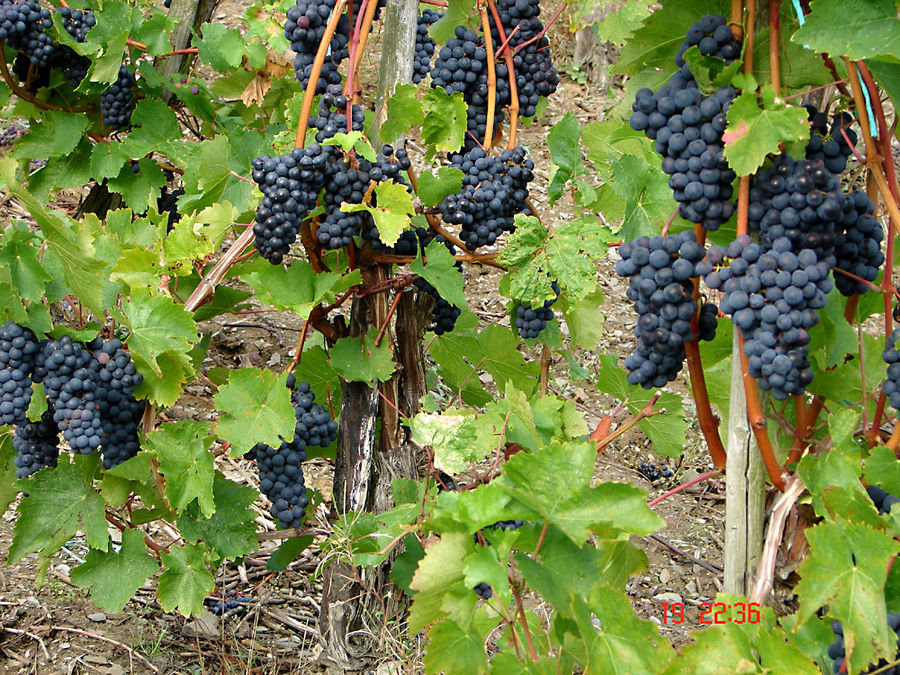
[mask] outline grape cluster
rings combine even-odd
[[[892,407],[900,412],[900,350],[897,349],[897,342],[900,337],[900,328],[895,328],[887,339],[886,346],[882,353],[882,359],[887,365],[887,378],[882,385],[882,390]]]
[[[307,212],[315,206],[318,193],[324,183],[328,153],[325,147],[318,144],[313,144],[305,148],[296,148],[286,154],[274,158],[266,154],[254,159],[252,163],[252,177],[264,195],[256,211],[254,228],[255,244],[261,255],[273,264],[280,264],[300,230],[301,223]]]
[[[514,324],[520,336],[525,339],[535,339],[546,327],[549,321],[553,320],[554,316],[552,306],[559,297],[560,291],[557,281],[553,281],[552,286],[556,296],[552,299],[544,301],[543,305],[535,307],[522,303],[517,306]]]
[[[177,207],[177,201],[179,197],[185,194],[185,190],[181,188],[170,190],[167,186],[163,186],[160,195],[157,199],[157,210],[160,214],[164,213],[168,213],[167,231],[171,231],[175,223],[180,221],[181,215]]]
[[[831,290],[830,263],[820,258],[814,250],[805,248],[796,252],[790,239],[783,237],[776,238],[769,249],[742,235],[726,249],[710,247],[705,265],[700,266],[708,286],[725,293],[719,307],[723,313],[731,315],[733,323],[740,329],[745,341],[744,352],[748,358],[748,370],[751,376],[758,379],[760,388],[771,392],[776,399],[783,400],[790,395],[800,395],[813,379],[808,358],[809,331],[819,320],[816,310],[825,306],[827,293]],[[717,268],[725,256],[732,259],[730,266]]]
[[[35,0],[1,0],[0,5],[0,42],[5,42],[7,46],[24,54],[30,62],[40,67],[48,66],[55,49],[52,40],[44,31],[52,26],[50,11],[42,6]]]
[[[842,229],[838,233],[835,240],[836,268],[851,273],[865,281],[874,282],[885,259],[881,246],[884,234],[881,224],[873,217],[874,205],[864,191],[855,190],[843,196],[843,212]],[[858,280],[836,272],[835,277],[835,287],[845,296],[864,293],[869,289]]]
[[[284,34],[296,55],[293,65],[296,76],[304,88],[307,86],[319,45],[325,34],[326,27],[335,5],[335,0],[297,0],[296,4],[288,9],[284,30]],[[349,56],[350,21],[345,13],[340,18],[329,46],[328,56],[323,64],[316,86],[316,93],[323,93],[329,85],[341,85],[342,77],[338,69],[342,61]]]
[[[813,105],[806,105],[809,116],[811,131],[810,138],[805,153],[807,159],[814,160],[822,160],[826,168],[834,174],[840,174],[845,170],[848,158],[852,153],[857,140],[856,134],[850,127],[853,121],[853,116],[846,112],[839,113],[834,116],[830,130],[828,129],[827,114],[818,111]]]
[[[655,149],[664,157],[662,168],[667,175],[682,217],[692,222],[699,223],[707,230],[714,230],[729,220],[734,211],[732,183],[737,176],[725,162],[722,135],[727,125],[726,114],[735,95],[733,87],[724,86],[709,96],[703,97],[683,57],[689,47],[696,45],[704,55],[722,58],[729,63],[739,56],[740,49],[723,17],[706,15],[691,27],[676,59],[679,69],[657,93],[643,87],[637,92],[630,123],[633,129],[645,132],[648,137],[655,140]]]
[[[135,78],[131,71],[123,63],[120,68],[117,80],[100,95],[100,110],[104,125],[113,130],[117,130],[126,127],[130,122],[134,108],[133,95],[133,89],[135,85]]]
[[[0,425],[15,425],[25,422],[27,410],[31,401],[32,385],[30,377],[39,348],[38,340],[30,330],[10,321],[0,329]]]
[[[427,77],[431,69],[431,63],[435,50],[435,43],[428,32],[430,26],[441,18],[443,14],[430,9],[425,9],[422,14],[418,17],[412,79],[413,83],[418,84]]]
[[[424,278],[419,277],[412,283],[420,292],[429,295],[435,300],[431,310],[431,321],[429,329],[437,335],[442,335],[453,330],[462,310],[441,297],[437,289]],[[403,233],[394,248],[395,252],[399,255],[416,255],[416,247],[422,252],[434,238],[430,231],[417,227],[415,231],[407,231]],[[438,235],[437,239],[447,247],[451,254],[455,254],[456,248],[442,237]],[[458,260],[454,266],[462,275],[462,263]]]
[[[365,115],[361,107],[355,104],[351,104],[351,118],[349,126],[346,116],[348,101],[343,94],[340,86],[329,86],[320,99],[318,109],[318,114],[310,117],[308,127],[317,129],[315,140],[320,143],[335,136],[339,132],[345,133],[352,130],[359,131],[363,130]]]
[[[644,462],[639,465],[638,470],[639,473],[652,482],[665,478],[670,478],[675,474],[670,467],[666,465],[658,466],[654,464]]]
[[[293,438],[276,448],[263,444],[256,444],[247,455],[248,459],[255,459],[259,470],[260,489],[272,502],[270,512],[282,528],[298,527],[302,522],[308,501],[301,464],[306,458],[305,449],[310,446],[327,447],[336,438],[337,424],[330,417],[328,411],[314,402],[314,396],[307,382],[297,382],[292,373],[286,382],[292,390],[291,398],[296,421]]]
[[[516,519],[514,520],[505,520],[496,522],[488,526],[488,528],[496,530],[498,529],[502,531],[513,530],[523,527],[524,521],[520,519]]]
[[[900,502],[900,497],[888,493],[880,487],[875,485],[872,485],[867,488],[867,495],[871,498],[879,513],[880,514],[890,513],[894,505]]]
[[[857,671],[863,673],[879,673],[879,675],[900,675],[900,666],[886,667],[900,658],[900,613],[888,613],[887,618],[887,623],[890,629],[897,637],[897,651],[891,661],[882,659],[876,664],[872,664],[864,671]],[[834,620],[831,626],[836,638],[828,648],[827,653],[829,657],[834,660],[833,670],[835,674],[848,672],[845,663],[846,654],[844,641],[843,628],[840,621]]]
[[[704,257],[704,248],[698,244],[693,231],[686,231],[676,235],[645,237],[622,243],[618,248],[621,260],[616,263],[615,272],[620,276],[630,278],[627,296],[639,316],[634,332],[639,341],[636,350],[625,359],[629,384],[639,384],[646,389],[663,386],[674,379],[680,371],[686,355],[684,345],[695,337],[691,323],[697,311],[697,301],[692,295],[694,288],[691,279],[698,275],[698,264]]]
[[[492,597],[493,593],[492,589],[490,585],[484,582],[483,582],[476,585],[473,589],[476,594],[480,597],[486,600],[490,599]]]
[[[470,149],[485,139],[487,120],[487,105],[489,90],[487,82],[488,73],[487,54],[483,37],[474,31],[463,26],[457,26],[453,35],[439,51],[431,72],[431,87],[442,88],[448,93],[462,92],[467,106],[467,136],[465,140],[465,148]],[[497,130],[502,122],[501,110],[511,102],[507,65],[501,62],[495,65],[496,84],[494,126],[493,132]]]
[[[714,341],[717,328],[718,318],[718,307],[715,303],[705,302],[701,306],[698,318],[698,336],[700,341]]]
[[[120,340],[113,339],[105,342],[96,341],[90,345],[93,349],[92,369],[97,383],[96,398],[101,422],[104,468],[110,469],[136,455],[140,447],[138,430],[146,402],[134,399],[134,391],[143,379],[137,371],[128,352],[124,350]]]
[[[54,420],[52,409],[48,409],[42,415],[40,419],[36,422],[27,421],[16,426],[13,438],[13,447],[18,454],[14,460],[17,478],[25,478],[43,468],[56,466],[59,454],[58,442],[59,428]]]
[[[225,614],[231,615],[236,614],[242,614],[246,609],[245,605],[253,601],[252,596],[239,594],[234,590],[230,590],[222,597],[208,597],[204,599],[204,604],[212,614],[219,616]]]
[[[463,154],[452,155],[450,165],[464,172],[463,187],[459,193],[449,195],[438,205],[444,221],[461,226],[460,237],[470,252],[481,246],[493,244],[503,232],[511,232],[515,229],[514,218],[517,213],[530,213],[527,202],[529,192],[528,185],[534,178],[532,161],[526,158],[524,149],[518,146],[513,150],[505,150],[498,156],[489,156],[479,146]]]
[[[4,155],[10,150],[17,139],[27,133],[27,129],[17,125],[13,125],[0,131],[0,156]]]
[[[516,79],[519,114],[524,117],[531,117],[535,115],[539,99],[550,95],[555,92],[560,79],[550,56],[549,41],[543,33],[545,28],[539,18],[540,8],[538,0],[497,0],[496,5],[498,15],[510,48],[514,52],[513,65]],[[491,30],[495,53],[504,42],[491,13]]]
[[[78,54],[68,46],[62,45],[56,45],[53,60],[53,65],[63,70],[70,85],[74,89],[80,84],[88,72],[91,62],[87,57]],[[87,34],[96,23],[96,18],[90,10],[80,10],[67,7],[58,8],[65,29],[78,44],[85,42]]]
[[[37,93],[40,89],[49,86],[50,82],[50,71],[49,67],[38,67],[33,65],[24,52],[18,52],[13,62],[12,72],[23,86],[27,86],[28,91],[33,94]],[[29,81],[29,74],[31,74],[31,78]]]

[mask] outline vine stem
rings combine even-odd
[[[749,596],[750,602],[764,603],[772,589],[777,552],[781,541],[786,520],[793,506],[805,488],[801,479],[796,475],[792,475],[789,479],[784,491],[774,506],[769,523],[769,527],[753,587]]]
[[[286,373],[291,373],[299,363],[301,359],[304,344],[308,333],[308,329],[311,322],[309,316],[304,322],[303,326],[295,347],[295,352],[290,361],[286,369]],[[314,311],[321,306],[318,306],[312,310]]]
[[[540,380],[539,391],[541,396],[546,396],[549,388],[549,372],[551,360],[551,354],[549,346],[547,344],[543,344],[540,360]]]
[[[508,79],[510,90],[510,103],[508,107],[510,116],[510,129],[507,147],[511,149],[515,148],[517,135],[517,126],[519,106],[513,55],[509,48],[509,41],[518,26],[506,37],[505,30],[500,20],[499,13],[493,0],[487,0],[502,43],[501,52],[507,65]],[[560,7],[560,11],[564,7],[565,3]]]
[[[333,36],[340,18],[343,13],[347,0],[337,0],[332,11],[314,60],[305,92],[297,128],[294,147],[299,148],[304,147],[307,127],[318,80]]]
[[[695,334],[694,338],[689,342],[685,344],[686,360],[688,365],[692,392],[695,402],[699,424],[715,467],[722,470],[726,463],[726,453],[718,429],[718,424],[712,410],[704,374],[699,347],[699,336]],[[699,245],[704,246],[706,238],[706,232],[702,225],[695,224],[695,236]],[[694,278],[692,296],[696,299],[700,297],[699,286],[699,278]],[[693,322],[697,320],[696,313],[691,327],[696,328]]]
[[[715,470],[704,473],[687,482],[680,485],[668,491],[648,502],[648,507],[651,508],[664,500],[698,483],[709,479],[721,474],[721,469],[715,469]]]
[[[375,338],[375,345],[376,347],[380,346],[381,341],[388,327],[402,296],[402,291],[397,291],[391,304]]]
[[[533,644],[524,609],[519,590],[516,584],[512,582],[511,587],[517,605],[518,611],[524,631],[527,644],[532,661],[537,661],[538,657]]]
[[[770,78],[775,94],[780,97],[781,92],[780,45],[780,0],[769,0],[769,48]]]
[[[595,446],[598,453],[602,452],[608,445],[642,420],[653,416],[665,412],[665,407],[654,411],[654,407],[662,393],[659,390],[638,412],[635,416],[618,426],[616,430],[602,438],[595,441]]]
[[[247,227],[222,256],[210,273],[203,277],[185,303],[184,308],[187,312],[192,312],[200,306],[211,300],[219,283],[236,260],[253,239],[254,235],[252,227]]]
[[[468,250],[462,240],[442,227],[433,214],[426,213],[425,216],[430,228],[436,233],[442,236],[447,240],[462,250]],[[411,166],[407,171],[407,175],[414,192],[418,195],[418,176],[414,168]]]
[[[560,5],[560,6],[543,29],[538,34],[532,38],[516,47],[514,51],[517,53],[529,45],[539,40],[544,37],[548,30],[555,22],[568,4],[564,3]]]
[[[356,28],[351,39],[350,52],[349,56],[351,65],[345,86],[344,94],[347,99],[347,120],[352,121],[352,101],[356,100],[356,83],[358,79],[358,72],[362,57],[364,53],[378,4],[377,0],[362,0],[366,11],[357,15]]]
[[[487,64],[488,68],[487,77],[488,92],[485,131],[482,147],[489,150],[492,146],[496,99],[496,91],[497,87],[496,76],[496,66],[494,58],[494,48],[486,6],[479,1],[479,9],[484,37],[485,47],[487,54]]]

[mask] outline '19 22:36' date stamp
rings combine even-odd
[[[735,623],[739,624],[748,623],[754,624],[760,622],[760,604],[755,602],[745,603],[741,602],[735,603],[718,603],[704,602],[699,604],[699,624],[718,624]],[[678,603],[660,602],[664,625],[682,624],[686,620],[684,603]]]

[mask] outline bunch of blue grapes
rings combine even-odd
[[[430,9],[425,9],[422,14],[418,17],[412,79],[413,83],[418,84],[427,77],[431,69],[431,64],[435,51],[435,43],[429,34],[429,27],[443,17],[443,14]]]
[[[702,225],[706,230],[714,230],[730,219],[735,209],[732,183],[737,176],[725,162],[722,135],[727,125],[726,114],[736,93],[732,87],[725,85],[709,96],[703,97],[683,57],[684,52],[695,44],[703,55],[721,58],[730,63],[740,54],[740,47],[723,17],[706,15],[691,27],[676,59],[679,69],[657,93],[644,87],[637,92],[630,123],[633,129],[644,132],[650,138],[655,140],[655,148],[663,157],[662,170],[670,176],[669,182],[683,218]]]
[[[870,485],[867,489],[867,494],[873,502],[879,514],[891,513],[892,508],[895,504],[900,503],[900,497],[889,493],[877,485]]]
[[[786,236],[795,251],[810,249],[815,252],[819,260],[834,265],[835,244],[844,216],[844,199],[839,178],[827,168],[821,160],[795,160],[788,155],[783,154],[776,157],[771,167],[758,171],[751,179],[748,214],[749,228],[760,232],[760,243],[769,250],[775,240]]]
[[[52,61],[54,66],[59,67],[63,70],[70,85],[74,89],[79,85],[87,74],[91,64],[90,59],[77,53],[67,45],[56,45]],[[63,26],[76,42],[81,43],[85,42],[87,34],[96,24],[96,18],[92,11],[75,9],[68,7],[59,7],[58,11],[62,19]]]
[[[136,82],[133,74],[126,65],[121,64],[117,80],[106,89],[100,96],[100,110],[104,126],[116,131],[129,125],[134,108],[133,91]]]
[[[855,190],[843,196],[843,214],[842,227],[836,236],[835,245],[836,268],[853,274],[863,280],[873,282],[877,279],[879,271],[886,259],[880,247],[885,234],[881,225],[873,216],[875,206],[862,190]],[[858,280],[836,272],[835,277],[835,287],[845,296],[864,293],[868,290],[867,286]]]
[[[622,259],[616,263],[615,272],[620,276],[630,278],[627,295],[638,315],[635,332],[638,342],[634,352],[626,358],[625,365],[628,371],[628,383],[648,389],[661,387],[675,379],[682,367],[686,355],[684,345],[694,339],[692,321],[698,309],[698,302],[693,296],[694,288],[692,278],[698,276],[698,264],[706,253],[691,230],[667,236],[641,237],[633,241],[623,243],[617,248]]]
[[[484,582],[483,582],[476,585],[473,589],[476,594],[480,597],[486,600],[490,599],[493,595],[493,591],[490,585]]]
[[[718,307],[715,303],[705,302],[701,305],[698,317],[698,338],[702,341],[711,341],[715,339],[718,322]]]
[[[514,218],[517,213],[530,213],[527,201],[529,193],[528,186],[533,179],[534,163],[526,157],[524,148],[517,147],[513,150],[505,150],[498,156],[490,156],[479,146],[463,154],[452,155],[450,165],[464,172],[463,187],[459,193],[448,195],[439,206],[444,222],[459,225],[461,229],[460,237],[468,250],[473,251],[482,246],[493,244],[503,232],[511,232],[515,229]]]
[[[1,0],[0,5],[0,42],[24,54],[30,62],[40,67],[48,66],[55,50],[51,37],[44,32],[52,26],[50,11],[42,6],[35,0]]]
[[[830,262],[821,259],[813,249],[805,248],[796,252],[791,240],[786,237],[775,238],[770,249],[752,241],[744,234],[726,249],[711,246],[705,264],[699,266],[709,287],[723,292],[724,296],[719,305],[721,311],[729,316],[745,338],[744,352],[748,358],[748,373],[759,381],[760,388],[771,392],[776,399],[783,400],[789,396],[802,394],[813,378],[808,358],[809,330],[820,321],[816,311],[825,306],[827,293],[831,290]],[[724,267],[723,258],[731,258],[731,264]]]
[[[863,671],[855,671],[859,673],[877,673],[881,675],[900,675],[900,665],[891,665],[900,659],[900,613],[888,613],[887,618],[887,624],[896,637],[896,651],[891,660],[880,659],[877,663],[871,664]],[[828,657],[833,659],[833,670],[835,674],[848,672],[845,662],[846,653],[842,626],[840,621],[834,620],[831,626],[836,637],[827,650]]]
[[[24,478],[46,467],[53,467],[57,465],[59,454],[59,429],[54,419],[53,410],[48,408],[37,422],[26,421],[16,425],[13,437],[13,447],[17,454],[14,461],[17,478]]]
[[[818,159],[822,161],[827,169],[835,174],[840,174],[846,169],[847,161],[852,153],[857,141],[857,135],[850,127],[853,122],[853,116],[846,111],[835,114],[829,130],[827,115],[818,111],[813,105],[806,105],[809,116],[811,130],[810,137],[805,153],[807,159],[813,160]]]
[[[674,473],[668,465],[662,465],[658,466],[651,463],[644,462],[639,465],[638,470],[639,473],[652,482],[662,479],[673,477]]]
[[[252,596],[248,595],[239,594],[234,590],[230,590],[221,597],[208,597],[204,599],[204,605],[209,608],[210,612],[214,615],[219,616],[225,614],[231,615],[236,614],[242,614],[246,608],[246,604],[253,601]]]
[[[25,421],[32,394],[31,375],[39,348],[39,343],[33,332],[9,320],[0,330],[0,425],[16,425]]]
[[[101,438],[104,468],[110,469],[135,456],[140,448],[138,431],[146,404],[146,400],[137,400],[134,396],[135,389],[142,381],[142,377],[137,371],[128,352],[124,349],[121,341],[115,338],[105,342],[98,340],[91,344],[93,359],[91,366],[96,378],[96,400],[100,417],[102,434]]]
[[[403,148],[394,149],[392,145],[384,145],[381,150],[377,153],[375,162],[366,165],[369,180],[376,183],[391,182],[405,186],[408,192],[412,193],[412,187],[403,174],[410,168],[411,164],[407,151]],[[363,221],[362,238],[370,242],[375,250],[383,250],[387,248],[380,240],[380,233],[371,217],[365,217]],[[378,205],[378,195],[373,191],[370,198],[372,207]]]
[[[882,359],[887,365],[886,379],[882,385],[882,390],[890,405],[896,410],[900,411],[900,350],[897,349],[897,342],[900,337],[900,328],[895,328],[887,339],[886,346],[882,353]]]
[[[292,373],[288,376],[287,385],[292,390],[291,397],[296,422],[293,438],[276,448],[263,444],[256,444],[246,457],[257,462],[260,480],[260,489],[271,501],[270,513],[282,528],[298,527],[302,522],[308,501],[301,464],[306,458],[306,448],[312,446],[328,447],[337,435],[337,424],[331,418],[327,410],[314,402],[314,396],[307,382],[298,382]]]
[[[552,308],[559,296],[560,290],[557,281],[552,281],[552,288],[555,294],[554,298],[544,301],[542,305],[536,307],[523,303],[519,304],[516,308],[516,316],[514,320],[514,324],[520,336],[525,339],[535,339],[546,329],[548,323],[553,320],[554,316]]]
[[[255,244],[261,255],[273,264],[280,264],[298,235],[303,217],[315,206],[318,194],[325,181],[325,173],[329,150],[317,143],[304,148],[297,148],[286,154],[273,158],[266,154],[254,159],[252,175],[264,196],[257,208],[254,227]]]
[[[296,4],[288,9],[284,32],[284,37],[291,43],[291,48],[296,54],[293,65],[296,76],[304,88],[308,85],[309,80],[319,45],[324,36],[326,27],[335,5],[335,0],[297,0]],[[329,85],[341,85],[342,79],[339,69],[341,62],[349,56],[350,21],[345,13],[339,19],[316,85],[316,93],[323,93]]]
[[[552,62],[548,38],[542,34],[544,27],[540,19],[540,6],[538,0],[498,0],[496,4],[497,12],[510,48],[514,54],[513,63],[516,79],[519,114],[524,117],[534,116],[540,97],[546,97],[555,92],[559,81],[558,74]],[[495,53],[504,43],[491,13],[491,30]]]
[[[350,108],[351,118],[348,126],[347,113],[348,100],[342,93],[341,86],[329,86],[319,100],[318,114],[310,116],[308,126],[317,130],[315,140],[320,143],[334,137],[338,132],[347,133],[351,131],[362,131],[365,119],[365,113],[359,105],[352,104]]]
[[[467,106],[467,135],[464,146],[468,149],[483,142],[486,136],[487,122],[487,106],[489,90],[487,82],[488,72],[487,53],[482,35],[464,26],[457,26],[454,34],[439,51],[431,72],[431,87],[442,88],[448,93],[462,92]],[[507,65],[499,61],[495,66],[496,83],[495,98],[494,133],[502,123],[502,109],[511,102]]]

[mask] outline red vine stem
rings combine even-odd
[[[726,452],[718,431],[718,424],[712,410],[704,374],[699,347],[699,337],[695,336],[691,341],[685,344],[686,359],[689,371],[691,387],[696,407],[699,424],[715,467],[722,470],[726,463]],[[701,225],[695,224],[695,234],[699,245],[704,245],[706,237],[706,231]],[[693,279],[694,290],[692,294],[695,299],[699,297],[699,279]]]
[[[542,30],[537,35],[516,47],[514,51],[517,53],[529,45],[539,40],[544,37],[549,28],[553,25],[567,5],[567,3],[562,3],[550,20]]]
[[[608,445],[642,420],[653,416],[665,412],[664,408],[657,410],[653,410],[662,392],[657,392],[638,412],[637,414],[622,424],[618,426],[616,430],[602,438],[595,441],[595,446],[598,453],[602,452]]]
[[[721,469],[716,469],[700,475],[691,480],[676,487],[660,495],[649,502],[648,502],[647,506],[651,508],[666,499],[698,483],[709,479],[721,474]]]
[[[402,291],[397,291],[379,330],[375,338],[375,345],[376,347],[380,346],[381,341],[388,327],[403,294]]]
[[[346,81],[344,93],[348,101],[347,119],[352,121],[352,104],[351,99],[356,99],[356,83],[358,79],[358,72],[362,57],[364,53],[378,4],[377,0],[362,0],[365,4],[365,14],[360,13],[357,17],[356,28],[352,37],[349,56],[351,65]]]
[[[487,77],[488,92],[485,133],[482,145],[485,149],[490,149],[492,145],[496,102],[496,68],[493,41],[486,6],[479,1],[479,9],[484,37],[485,47],[487,54],[487,64],[488,68]],[[514,79],[510,75],[510,80]]]
[[[519,590],[516,584],[512,582],[511,587],[517,606],[519,615],[522,623],[527,644],[532,661],[537,661],[538,657],[533,644],[524,609]]]
[[[331,14],[314,60],[305,92],[295,139],[295,149],[304,147],[307,127],[317,84],[330,44],[347,1],[348,0],[337,0]]]
[[[781,97],[780,45],[780,0],[769,0],[769,54],[771,83],[777,96]]]
[[[766,426],[766,420],[761,407],[759,394],[756,382],[748,373],[748,358],[744,352],[744,337],[738,330],[738,340],[745,392],[747,403],[748,418],[762,456],[768,475],[774,486],[784,492],[784,481],[782,475],[782,470],[776,459],[769,435]]]
[[[509,112],[510,120],[510,129],[507,147],[512,150],[516,145],[519,106],[513,54],[508,47],[509,42],[519,25],[507,36],[504,35],[505,30],[500,20],[499,13],[493,0],[488,0],[488,4],[503,45],[500,52],[504,57],[507,67],[510,96]],[[524,46],[520,45],[516,52]],[[560,8],[564,8],[565,2]]]

